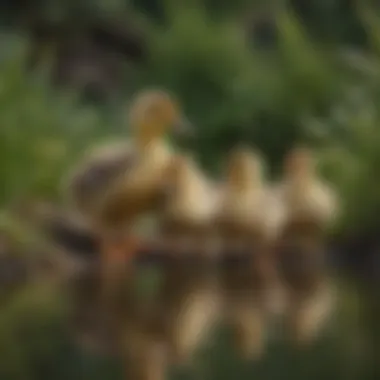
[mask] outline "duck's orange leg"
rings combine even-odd
[[[100,250],[102,263],[101,264],[103,276],[103,282],[104,286],[103,288],[106,298],[113,294],[122,276],[133,269],[133,264],[132,262],[138,251],[140,245],[138,239],[129,235],[121,239],[103,238],[101,242]]]

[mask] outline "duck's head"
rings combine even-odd
[[[243,146],[238,146],[230,154],[228,161],[227,172],[227,179],[230,184],[239,187],[254,186],[260,184],[262,180],[264,168],[262,159],[258,152],[253,151],[248,148]]]
[[[316,164],[315,159],[313,153],[310,149],[306,147],[301,146],[295,148],[291,150],[285,158],[284,167],[285,175],[289,178],[300,179],[305,180],[314,174]]]
[[[170,95],[164,91],[160,90],[146,90],[136,95],[133,101],[130,110],[130,124],[135,134],[145,140],[149,140],[164,136],[170,133],[181,136],[188,136],[194,131],[191,125],[184,116],[177,101]]]

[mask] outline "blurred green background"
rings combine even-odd
[[[378,230],[380,206],[380,44],[380,8],[375,2],[355,0],[295,0],[291,1],[203,0],[92,0],[7,1],[1,4],[0,109],[0,203],[3,211],[16,200],[32,197],[60,200],[60,178],[89,145],[129,135],[125,118],[130,95],[144,87],[163,87],[175,93],[183,104],[184,111],[197,127],[197,137],[187,144],[209,172],[216,175],[220,172],[225,154],[235,143],[247,141],[264,151],[274,177],[284,154],[295,142],[306,142],[317,148],[323,173],[339,188],[344,208],[338,228],[339,235],[348,240],[357,234]],[[29,290],[18,293],[9,305],[0,311],[0,379],[9,380],[82,379],[103,380],[122,379],[118,360],[93,357],[81,352],[69,340],[64,327],[64,302],[46,289]],[[353,290],[347,291],[349,301],[342,303],[342,321],[331,339],[305,352],[296,352],[276,341],[263,363],[246,365],[239,363],[225,343],[223,333],[200,357],[196,373],[179,375],[177,379],[224,379],[256,377],[262,379],[314,378],[343,379],[364,378],[371,365],[362,350],[356,317]]]

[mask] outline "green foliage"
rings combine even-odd
[[[25,73],[24,66],[25,48],[3,60],[0,64],[1,87],[0,94],[0,159],[2,163],[0,174],[1,187],[0,194],[0,202],[4,204],[18,197],[33,196],[53,196],[56,192],[57,186],[65,168],[75,160],[76,155],[92,138],[96,138],[103,127],[103,135],[107,132],[102,125],[100,116],[90,110],[77,111],[74,103],[68,95],[59,96],[55,95],[46,83],[46,78],[40,76],[30,77]]]

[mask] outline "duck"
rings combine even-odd
[[[170,181],[170,194],[160,216],[160,230],[165,241],[175,243],[169,246],[175,251],[170,255],[171,260],[163,272],[163,280],[159,295],[165,323],[164,329],[170,355],[170,361],[175,365],[185,365],[190,364],[194,353],[205,340],[218,317],[219,298],[214,260],[217,247],[213,230],[213,218],[218,206],[219,192],[218,186],[201,169],[194,158],[190,154],[183,153],[173,156],[168,174]]]
[[[260,153],[243,145],[234,148],[229,155],[227,163],[227,170],[222,197],[216,219],[216,223],[219,235],[223,237],[223,249],[227,265],[222,268],[222,284],[227,320],[233,329],[235,346],[240,356],[244,359],[258,359],[262,355],[266,321],[271,312],[270,301],[279,288],[276,267],[271,248],[281,228],[283,214],[265,178],[264,161]]]
[[[112,283],[111,278],[116,278],[118,272],[123,271],[126,263],[131,261],[138,249],[138,242],[133,236],[133,226],[140,216],[154,211],[162,197],[163,179],[163,174],[173,151],[165,139],[170,132],[182,134],[191,131],[190,123],[185,118],[176,99],[164,90],[148,89],[136,94],[130,107],[129,114],[129,122],[131,137],[126,141],[116,142],[91,149],[73,171],[66,182],[65,189],[71,204],[77,211],[78,216],[86,220],[99,237],[101,257],[106,278],[105,283]]]
[[[310,148],[303,146],[297,146],[289,151],[284,161],[284,171],[283,178],[277,189],[277,196],[284,205],[286,215],[278,245],[280,268],[287,295],[287,308],[286,317],[291,336],[295,344],[309,344],[317,338],[332,311],[334,303],[334,292],[333,287],[327,276],[327,269],[324,262],[324,239],[339,212],[338,197],[332,186],[321,178],[317,172],[315,154]]]

